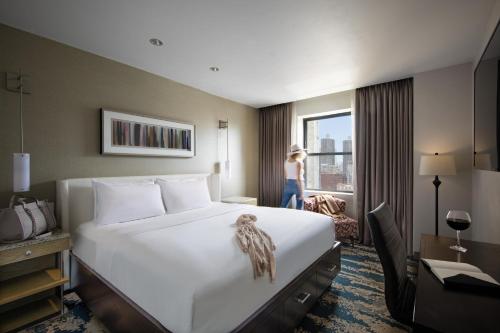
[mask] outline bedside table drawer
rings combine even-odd
[[[65,238],[47,242],[41,243],[25,246],[18,247],[3,251],[0,257],[0,266],[5,265],[50,254],[62,251],[69,248],[70,244],[69,238]]]

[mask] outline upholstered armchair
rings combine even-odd
[[[354,247],[354,240],[358,238],[358,225],[357,220],[351,218],[344,214],[346,207],[346,201],[335,197],[331,195],[330,200],[334,200],[335,204],[339,209],[338,211],[332,214],[325,214],[331,217],[334,223],[335,227],[335,234],[337,239],[344,241],[349,241]],[[319,205],[318,202],[320,201],[317,196],[312,196],[304,199],[304,210],[320,213]],[[325,198],[325,195],[320,196]]]

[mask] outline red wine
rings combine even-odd
[[[452,229],[457,230],[466,230],[470,225],[470,221],[461,219],[449,218],[445,221],[447,221],[447,223]]]

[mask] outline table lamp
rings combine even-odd
[[[432,183],[434,184],[435,188],[435,235],[438,236],[438,189],[441,184],[441,182],[438,176],[449,175],[456,175],[455,161],[453,155],[439,155],[437,152],[433,155],[425,155],[421,156],[420,162],[420,166],[419,175],[434,175],[435,177]]]

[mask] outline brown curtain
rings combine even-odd
[[[284,182],[284,169],[283,164],[291,142],[292,106],[291,102],[267,107],[260,109],[259,129],[260,145],[259,172],[259,204],[265,206],[276,207],[280,205]]]
[[[356,171],[357,191],[357,210],[360,235],[360,239],[363,244],[371,244],[371,237],[369,228],[366,222],[366,214],[383,202],[387,203],[394,212],[397,226],[405,242],[408,253],[412,251],[412,237],[413,169],[413,78],[402,80],[356,89],[355,98]]]

